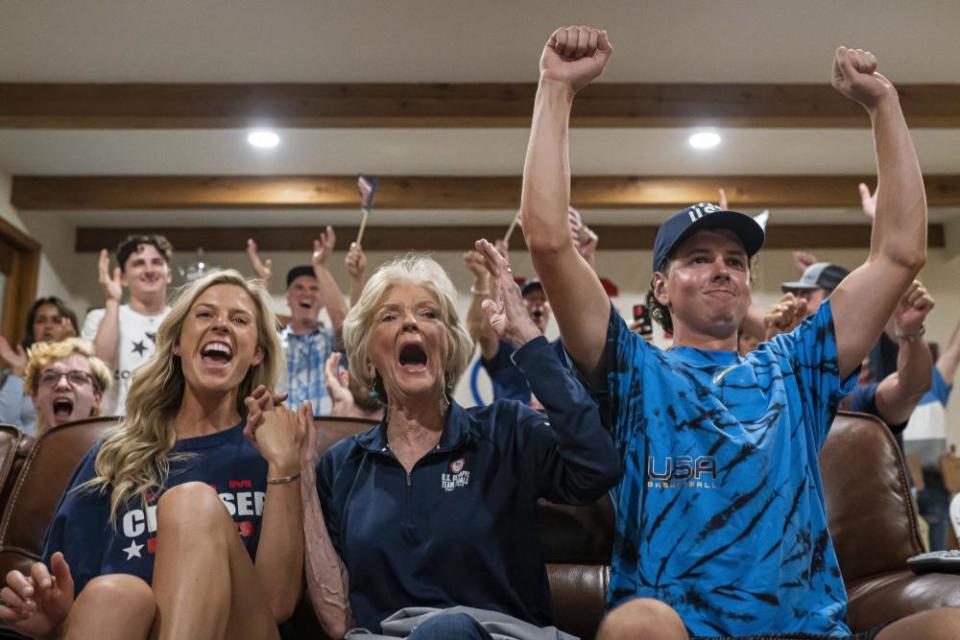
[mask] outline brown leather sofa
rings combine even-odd
[[[889,430],[875,417],[841,411],[820,456],[830,528],[849,592],[849,622],[856,631],[927,609],[944,606],[960,606],[960,575],[934,574],[915,576],[906,568],[905,559],[922,551],[904,463]],[[86,420],[53,429],[35,441],[10,427],[0,426],[0,577],[13,568],[25,569],[40,556],[44,529],[74,468],[86,450],[116,422],[112,417]],[[605,499],[587,507],[575,508],[542,503],[541,526],[558,627],[583,638],[592,638],[603,613],[614,521],[610,502]],[[319,449],[324,450],[342,438],[370,427],[366,420],[316,419]],[[291,622],[292,637],[316,639],[323,636],[307,605],[302,605]]]

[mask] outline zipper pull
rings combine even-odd
[[[406,481],[407,487],[411,487],[412,485],[412,481],[411,474],[407,471],[406,477]]]

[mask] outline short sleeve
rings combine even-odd
[[[792,370],[800,396],[804,421],[812,433],[818,450],[822,446],[842,399],[854,388],[859,375],[859,366],[844,380],[840,380],[837,345],[831,305],[829,298],[820,305],[817,312],[807,319],[795,331],[777,336],[768,344],[781,361],[786,361],[788,372]]]
[[[102,554],[109,541],[109,506],[110,494],[96,489],[77,489],[85,482],[95,477],[95,459],[100,445],[96,445],[85,456],[76,469],[62,497],[45,536],[42,560],[49,567],[51,556],[57,552],[63,553],[74,579],[75,594],[79,594],[88,581],[101,574]]]
[[[643,372],[651,347],[643,338],[631,331],[611,303],[604,358],[606,389],[597,389],[595,397],[601,405],[601,418],[612,436],[617,450],[623,455],[632,439],[636,430],[642,428],[643,400]]]
[[[81,338],[90,341],[94,340],[105,313],[104,308],[90,310],[85,317],[81,331]]]
[[[934,366],[932,374],[931,388],[921,401],[921,404],[932,401],[937,402],[945,406],[947,405],[952,388],[952,386],[945,380],[938,367]]]

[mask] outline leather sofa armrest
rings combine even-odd
[[[861,631],[923,611],[943,607],[960,607],[960,575],[953,574],[933,573],[917,576],[907,568],[854,581],[847,584],[848,600],[848,623],[854,631]]]
[[[546,568],[553,601],[555,624],[561,630],[587,640],[594,637],[604,614],[606,594],[609,583],[610,568],[606,565],[584,564],[547,564]]]

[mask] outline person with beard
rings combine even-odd
[[[14,348],[4,337],[0,335],[0,356],[10,366],[1,373],[3,377],[0,386],[0,423],[15,425],[29,435],[36,435],[35,425],[36,415],[33,402],[25,396],[24,375],[28,360],[27,352],[35,343],[56,342],[79,335],[76,315],[59,297],[51,296],[38,298],[28,310],[25,336],[21,344]]]
[[[543,46],[521,197],[524,234],[535,268],[553,305],[566,350],[600,398],[604,417],[625,465],[623,479],[612,492],[617,525],[607,600],[609,611],[597,635],[602,640],[645,638],[853,638],[946,640],[960,637],[960,611],[948,608],[924,611],[854,635],[846,621],[847,595],[828,527],[818,458],[841,399],[855,384],[858,368],[926,260],[927,206],[919,163],[894,86],[877,71],[877,59],[869,52],[839,47],[834,54],[832,84],[841,95],[861,105],[870,118],[875,141],[880,186],[869,256],[798,329],[778,336],[742,358],[737,352],[737,335],[751,302],[750,260],[762,247],[765,231],[752,217],[703,202],[676,213],[659,227],[654,244],[651,287],[657,302],[653,317],[672,326],[673,346],[664,352],[632,333],[610,304],[595,274],[573,248],[565,214],[570,195],[569,118],[576,93],[600,75],[614,51],[604,30],[577,26],[557,29]]]
[[[104,308],[91,310],[86,316],[81,333],[82,338],[93,342],[95,355],[115,370],[116,382],[102,402],[106,415],[121,415],[125,408],[127,395],[133,373],[154,354],[157,329],[171,308],[167,304],[167,288],[172,281],[171,265],[172,247],[165,237],[158,235],[131,235],[119,245],[116,252],[117,265],[111,273],[109,255],[106,249],[101,251],[98,264],[98,280],[104,295]],[[129,289],[129,302],[122,305],[123,289]]]
[[[326,362],[332,353],[347,310],[342,291],[326,266],[326,261],[335,248],[336,236],[332,227],[328,226],[319,239],[315,240],[311,264],[294,266],[286,275],[286,298],[290,311],[290,323],[280,331],[280,339],[286,355],[287,373],[285,382],[281,382],[279,391],[287,393],[290,406],[296,408],[309,400],[316,416],[329,415],[331,411],[331,399],[327,390],[324,371]],[[272,276],[272,261],[260,259],[255,242],[251,238],[248,242],[247,252],[257,276],[268,284]],[[318,316],[325,307],[333,327],[325,327]]]
[[[26,390],[37,417],[36,424],[37,436],[41,435],[50,428],[85,418],[100,415],[100,407],[103,396],[113,381],[109,368],[95,356],[88,342],[75,338],[55,342],[39,342],[30,348],[24,375]]]

